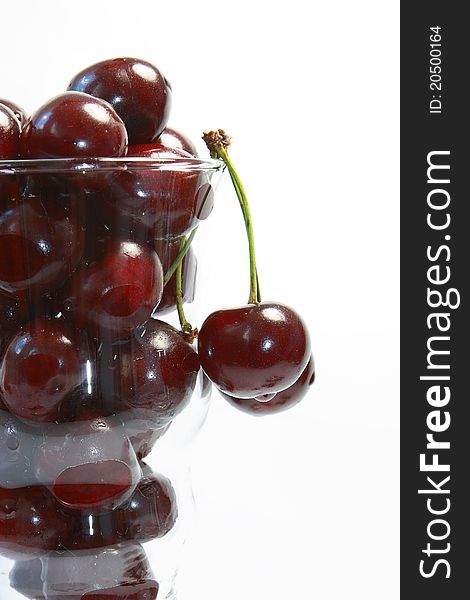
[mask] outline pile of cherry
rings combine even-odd
[[[235,309],[221,310],[209,316],[199,331],[198,349],[178,330],[160,318],[194,299],[196,260],[192,249],[180,255],[188,235],[210,214],[213,206],[213,191],[207,171],[186,166],[197,163],[195,147],[185,136],[166,127],[171,105],[171,86],[157,68],[141,59],[119,58],[92,65],[74,77],[66,92],[50,100],[29,117],[16,104],[0,99],[0,162],[20,159],[83,159],[83,169],[9,170],[7,162],[0,163],[0,552],[17,561],[10,575],[11,585],[29,598],[85,600],[104,595],[108,599],[154,600],[159,589],[140,544],[165,535],[177,520],[176,495],[169,480],[142,462],[191,399],[198,377],[206,375],[232,404],[256,415],[277,412],[300,401],[315,377],[308,333],[300,316],[284,304],[255,301]],[[185,164],[186,168],[119,167],[118,163],[93,167],[93,159],[104,157],[110,159],[124,157]],[[170,278],[164,276],[180,259],[183,263]],[[181,277],[182,296],[177,296],[176,276]]]

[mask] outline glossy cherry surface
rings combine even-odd
[[[280,303],[264,302],[257,305],[250,305],[213,312],[204,322],[199,333],[198,345],[201,364],[206,374],[218,388],[232,396],[243,398],[251,398],[281,391],[294,383],[301,375],[310,357],[310,339],[305,325],[300,316],[292,309]]]
[[[193,228],[202,220],[206,219],[212,211],[214,199],[214,192],[206,173],[187,170],[178,170],[177,164],[174,169],[145,169],[138,171],[128,171],[120,174],[111,182],[103,203],[103,218],[106,225],[113,231],[127,231],[144,240],[169,239],[182,236]],[[144,145],[129,147],[128,157],[151,158],[155,160],[183,161],[194,158],[184,151],[160,145]]]
[[[29,293],[42,294],[55,290],[61,285],[75,268],[83,252],[84,240],[84,232],[75,212],[55,199],[46,198],[42,196],[28,196],[4,202],[0,198],[0,290],[12,294],[28,289]]]
[[[160,136],[157,141],[158,143],[168,147],[179,149],[184,151],[195,157],[198,156],[196,148],[192,141],[184,134],[174,129],[167,127]]]
[[[6,99],[0,97],[0,104],[5,106],[11,110],[19,121],[21,127],[23,127],[28,118],[28,115],[25,110],[16,103]]]
[[[128,132],[130,144],[150,143],[157,139],[166,126],[171,108],[171,87],[169,83],[159,70],[154,65],[142,60],[128,57],[106,60],[88,67],[76,75],[69,85],[68,89],[86,93],[101,98],[111,104],[122,119]]]
[[[54,499],[44,487],[38,486],[16,489],[10,489],[0,488],[0,552],[10,557],[24,557],[24,553],[28,552],[32,555],[42,554],[46,551],[57,548],[61,540],[66,537],[69,525],[68,520]]]
[[[113,239],[103,247],[101,258],[77,271],[61,294],[62,304],[65,316],[81,327],[88,327],[92,334],[100,338],[124,339],[129,337],[135,329],[146,321],[160,301],[163,291],[163,275],[161,263],[155,251],[148,247],[134,242]]]
[[[200,365],[198,356],[195,350],[174,327],[164,322],[151,318],[128,342],[116,344],[102,345],[99,372],[102,395],[105,403],[120,412],[130,411],[130,414],[149,421],[156,428],[164,426],[174,418],[188,403],[194,390]]]
[[[159,587],[150,568],[146,553],[138,543],[124,543],[110,546],[99,550],[79,550],[72,552],[52,552],[42,558],[42,578],[44,582],[43,590],[47,600],[155,600]]]
[[[51,425],[43,431],[43,437],[37,449],[35,471],[39,481],[50,488],[56,498],[65,506],[72,509],[91,509],[110,510],[126,500],[133,492],[141,476],[141,472],[136,456],[121,424],[113,419],[100,417],[91,420]]]
[[[59,320],[38,320],[23,326],[11,340],[6,349],[0,365],[0,386],[4,402],[12,413],[22,418],[34,421],[50,421],[57,419],[62,401],[75,389],[80,385],[83,377],[81,363],[80,346],[67,326]]]
[[[135,540],[143,542],[166,535],[173,527],[178,515],[177,505],[175,492],[169,479],[160,474],[154,473],[143,477],[130,499],[122,506],[115,509],[116,529],[124,539]]]
[[[0,160],[11,159],[15,159],[18,157],[19,149],[19,143],[21,126],[17,118],[10,108],[1,103],[0,104]]]
[[[50,100],[41,107],[29,118],[24,127],[21,138],[21,155],[25,158],[95,157],[119,157],[125,155],[127,148],[127,134],[124,124],[111,106],[102,100],[79,92],[68,92],[59,95]]]
[[[245,399],[235,398],[225,393],[221,392],[222,396],[231,404],[242,411],[255,416],[262,416],[279,413],[290,408],[298,403],[305,397],[309,390],[315,379],[315,370],[313,358],[312,356],[298,380],[288,388],[275,394],[273,398],[267,401],[262,402],[253,398],[249,399]]]

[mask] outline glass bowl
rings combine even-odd
[[[188,467],[190,442],[203,424],[208,409],[211,385],[201,370],[194,344],[180,331],[176,310],[176,266],[185,239],[210,215],[223,163],[208,159],[155,160],[135,158],[97,159],[0,160],[0,587],[2,600],[22,598],[53,600],[127,599],[148,600],[176,598],[175,578],[181,546],[191,527],[193,509]],[[197,259],[191,247],[184,257],[181,272],[181,303],[196,300]]]

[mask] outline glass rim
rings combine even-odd
[[[92,157],[88,158],[55,158],[0,160],[0,175],[31,174],[37,173],[54,174],[65,174],[91,172],[134,171],[145,170],[190,171],[219,172],[224,170],[225,166],[222,160],[209,158],[162,158],[158,159],[139,157]]]

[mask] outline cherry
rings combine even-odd
[[[44,596],[49,600],[155,600],[159,587],[152,572],[145,552],[139,543],[124,543],[107,547],[98,551],[94,550],[79,550],[72,552],[51,552],[42,559],[43,568],[42,572]]]
[[[105,224],[113,231],[127,231],[144,240],[167,239],[179,237],[187,233],[201,221],[207,218],[212,211],[214,192],[205,173],[192,170],[178,170],[177,165],[172,169],[171,164],[167,169],[156,169],[128,170],[117,175],[110,186],[103,203],[103,216]],[[129,148],[128,157],[152,158],[156,161],[180,161],[194,158],[184,151],[160,145],[142,145]]]
[[[218,388],[232,396],[240,398],[251,398],[281,391],[292,385],[301,375],[309,359],[310,353],[310,340],[305,325],[300,317],[294,310],[280,303],[265,302],[231,309],[221,310],[212,313],[204,322],[199,333],[198,345],[201,364],[207,375]]]
[[[44,552],[58,547],[62,539],[66,537],[69,525],[66,517],[53,498],[46,489],[40,486],[15,489],[0,488],[0,551],[9,557],[24,559],[26,553],[30,556],[43,554]]]
[[[0,398],[0,484],[5,488],[19,488],[34,485],[37,483],[31,464],[31,458],[33,454],[35,445],[37,442],[37,437],[34,432],[30,431],[3,407]]]
[[[27,598],[31,600],[46,600],[42,592],[43,584],[41,577],[42,569],[42,563],[40,558],[26,560],[20,560],[15,563],[9,574],[10,584],[11,588]]]
[[[116,508],[116,529],[121,535],[123,539],[134,540],[143,542],[166,535],[173,527],[178,514],[175,492],[169,480],[161,474],[153,473],[142,478],[131,498],[122,506]]]
[[[172,529],[178,515],[175,492],[169,480],[162,475],[154,473],[143,478],[126,504],[116,509],[116,527],[124,539],[146,542],[165,535]]]
[[[98,548],[133,540],[143,542],[166,535],[172,528],[178,515],[175,493],[170,481],[163,476],[148,470],[142,478],[131,497],[123,504],[109,512],[83,511],[75,515],[71,515],[74,524],[71,528],[69,537],[64,540],[63,544],[69,551]]]
[[[136,456],[121,424],[113,419],[100,417],[87,421],[79,421],[71,423],[50,425],[43,433],[43,438],[36,452],[36,462],[35,469],[38,480],[49,487],[55,496],[64,506],[74,509],[91,509],[110,510],[125,501],[133,492],[140,478],[141,472]]]
[[[129,337],[134,330],[148,319],[160,301],[163,291],[163,275],[161,263],[155,251],[135,242],[111,239],[103,248],[103,254],[97,261],[85,266],[76,272],[61,294],[62,304],[65,315],[73,319],[78,326],[86,326],[99,338],[123,339]]]
[[[188,303],[193,302],[195,295],[196,280],[197,270],[197,259],[191,246],[183,259],[182,274],[182,282],[183,302]],[[157,240],[155,247],[162,263],[163,271],[165,275],[176,259],[180,248],[180,240],[173,240],[168,242],[161,240]],[[174,273],[165,286],[161,301],[153,314],[160,316],[168,313],[172,311],[176,308],[176,273]]]
[[[281,412],[290,408],[301,401],[307,393],[315,378],[315,370],[313,358],[312,356],[298,380],[286,389],[276,393],[273,398],[262,402],[254,398],[246,399],[235,398],[225,393],[221,392],[222,396],[231,404],[242,411],[255,416],[263,416],[276,413]]]
[[[15,159],[18,157],[19,149],[19,143],[21,127],[19,122],[12,110],[0,102],[0,160],[11,159]]]
[[[160,144],[165,146],[182,150],[186,152],[195,157],[199,156],[193,143],[187,136],[180,132],[174,129],[167,127],[160,136],[157,141],[159,145]]]
[[[21,328],[7,346],[0,368],[0,387],[4,401],[12,413],[22,418],[38,422],[56,420],[62,402],[82,381],[84,376],[81,366],[80,346],[65,324],[58,320],[37,320]]]
[[[159,428],[169,423],[188,403],[194,390],[200,365],[198,356],[193,346],[184,340],[182,334],[172,326],[159,320],[150,319],[128,342],[102,345],[99,370],[102,395],[105,403],[120,412],[128,411],[136,418],[147,419],[153,428]]]
[[[0,291],[14,293],[28,289],[30,293],[41,294],[54,290],[61,285],[75,268],[82,254],[84,242],[84,233],[74,211],[55,200],[39,196],[27,196],[22,199],[3,202],[0,199]]]
[[[107,101],[114,108],[125,124],[129,137],[129,144],[150,143],[157,139],[166,126],[171,108],[171,87],[169,83],[157,68],[148,62],[134,58],[118,58],[106,60],[88,67],[76,75],[69,84],[68,89],[87,93]]]
[[[23,127],[28,118],[26,111],[14,102],[1,98],[0,99],[0,104],[5,106],[11,110],[19,121],[21,127]]]
[[[102,100],[80,92],[69,92],[59,95],[50,100],[41,107],[29,118],[24,127],[21,139],[21,153],[23,157],[28,158],[94,157],[117,157],[125,155],[127,148],[127,134],[124,124],[112,107]]]

